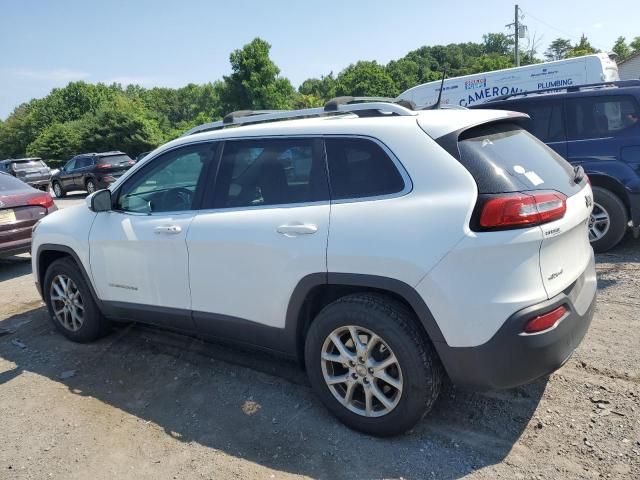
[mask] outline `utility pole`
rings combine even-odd
[[[515,36],[515,59],[516,67],[520,67],[519,46],[519,8],[516,3],[515,8],[514,25],[515,33],[514,38]]]
[[[514,49],[516,67],[520,67],[519,41],[519,38],[524,38],[525,34],[526,26],[520,23],[520,10],[518,5],[516,3],[514,11],[514,22],[504,26],[508,28],[514,27],[514,33],[507,35],[509,37],[514,36],[515,51]]]

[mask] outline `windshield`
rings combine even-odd
[[[532,190],[555,190],[569,196],[582,188],[574,183],[575,173],[571,165],[551,149],[528,132],[515,124],[498,123],[480,126],[469,130],[462,135],[459,142],[460,160],[475,178],[480,193],[497,193]]]
[[[46,168],[46,164],[41,160],[30,160],[26,161],[13,162],[12,165],[13,170],[16,171],[31,169],[38,168]]]
[[[125,163],[134,162],[128,155],[122,154],[120,155],[112,155],[99,158],[97,163],[103,165],[108,165],[106,164],[115,165]]]

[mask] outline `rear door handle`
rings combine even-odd
[[[296,223],[292,224],[281,225],[277,228],[277,232],[283,235],[288,236],[304,235],[313,234],[318,231],[318,227],[314,224],[309,224]]]
[[[154,232],[158,234],[176,234],[180,233],[182,230],[181,226],[175,225],[162,225],[164,226],[159,226],[155,227]]]

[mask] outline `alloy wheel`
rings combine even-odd
[[[89,194],[94,193],[96,189],[95,184],[92,182],[94,181],[88,181],[87,184],[87,190]]]
[[[66,329],[74,332],[78,330],[82,327],[84,320],[84,314],[85,310],[80,291],[71,278],[63,274],[59,274],[52,279],[50,290],[50,298],[53,311],[57,321]]]
[[[607,211],[599,204],[594,201],[593,210],[588,222],[589,234],[590,243],[596,241],[604,237],[608,233],[610,226],[610,217]]]
[[[53,187],[54,192],[56,196],[56,197],[60,197],[62,192],[61,188],[59,184],[55,183]]]
[[[356,414],[366,417],[381,417],[391,412],[399,403],[403,388],[403,378],[400,364],[394,353],[383,339],[370,330],[357,326],[344,326],[336,329],[326,338],[321,351],[321,359],[322,373],[327,386],[335,398],[345,407]]]

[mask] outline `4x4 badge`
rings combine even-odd
[[[587,208],[589,208],[593,205],[593,201],[591,195],[585,195],[585,203]]]

